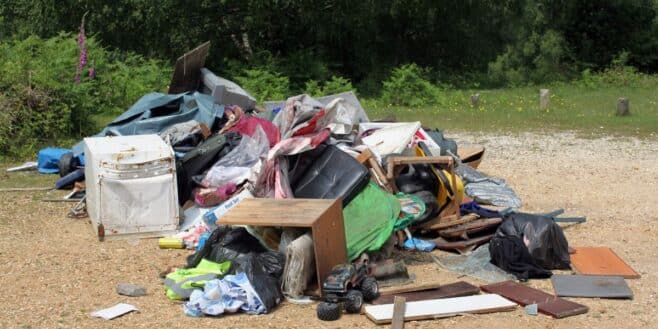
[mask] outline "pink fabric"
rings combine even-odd
[[[226,131],[233,132],[238,132],[244,135],[253,136],[256,130],[257,126],[261,126],[267,137],[271,147],[279,142],[279,129],[275,126],[270,121],[260,118],[248,115],[244,115],[238,119],[240,120]]]
[[[195,202],[199,205],[203,207],[208,207],[217,205],[228,199],[236,192],[237,188],[235,183],[230,183],[217,188],[199,189],[195,196]]]

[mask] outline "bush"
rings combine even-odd
[[[353,86],[349,80],[345,78],[337,76],[332,76],[330,80],[326,81],[321,85],[318,81],[314,80],[310,80],[306,82],[304,90],[308,94],[312,96],[324,96],[328,95],[337,94],[343,92],[354,90]]]
[[[122,112],[146,92],[164,90],[171,73],[162,62],[146,59],[130,53],[124,54],[104,49],[92,38],[88,38],[86,44],[89,62],[81,76],[80,83],[73,82],[80,52],[75,37],[70,34],[63,33],[48,40],[36,37],[0,43],[0,114],[3,124],[0,130],[0,150],[1,154],[33,157],[37,149],[47,144],[57,144],[65,140],[76,139],[95,133],[97,129],[92,117],[96,115]],[[93,64],[96,77],[91,78],[87,69]]]
[[[420,67],[413,63],[411,64],[406,64],[394,69],[391,75],[387,80],[383,82],[382,99],[387,102],[394,105],[417,107],[430,104],[438,101],[439,89],[430,82],[426,77],[428,70]]]
[[[235,78],[240,85],[251,94],[260,102],[268,100],[285,100],[289,95],[290,86],[289,78],[278,73],[265,68],[244,69],[242,75]]]

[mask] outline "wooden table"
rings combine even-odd
[[[310,228],[313,240],[318,288],[322,286],[323,280],[328,276],[335,265],[347,262],[347,257],[345,236],[342,211],[342,199],[275,199],[249,198],[243,200],[237,205],[226,213],[216,224],[221,225],[239,225]]]

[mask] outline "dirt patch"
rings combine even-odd
[[[87,328],[92,327],[143,328],[258,328],[263,327],[286,328],[377,327],[363,315],[346,315],[336,322],[321,322],[315,318],[315,305],[303,306],[284,303],[271,314],[258,316],[232,315],[219,318],[189,318],[184,315],[180,304],[171,302],[164,296],[159,273],[168,267],[184,264],[188,251],[159,250],[155,239],[98,242],[86,221],[65,218],[70,204],[39,202],[33,193],[0,193],[0,284],[2,288],[0,308],[0,328]],[[487,151],[481,170],[506,179],[522,198],[524,210],[542,212],[564,207],[565,215],[586,216],[588,220],[585,224],[566,226],[565,232],[572,246],[609,246],[643,276],[639,280],[627,280],[636,297],[630,301],[587,299],[571,299],[590,307],[589,314],[558,320],[541,315],[535,317],[525,315],[521,308],[511,312],[406,323],[408,328],[592,328],[644,328],[658,321],[655,311],[658,298],[658,217],[654,208],[658,201],[658,140],[618,139],[581,139],[570,133],[501,135],[461,133],[449,136],[486,145]],[[439,269],[432,263],[409,267],[420,282],[437,281],[448,283],[459,280],[482,284],[478,281]],[[92,311],[111,306],[121,301],[135,305],[141,311],[110,321],[92,318],[88,314]],[[117,295],[113,289],[122,281],[147,286],[149,296],[134,298]],[[552,292],[550,280],[533,280],[530,286]]]

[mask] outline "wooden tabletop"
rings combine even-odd
[[[290,227],[309,227],[333,205],[337,202],[341,203],[341,199],[280,199],[258,198],[249,198],[243,200],[236,206],[227,212],[223,217],[219,219],[219,223],[225,225],[279,226]]]

